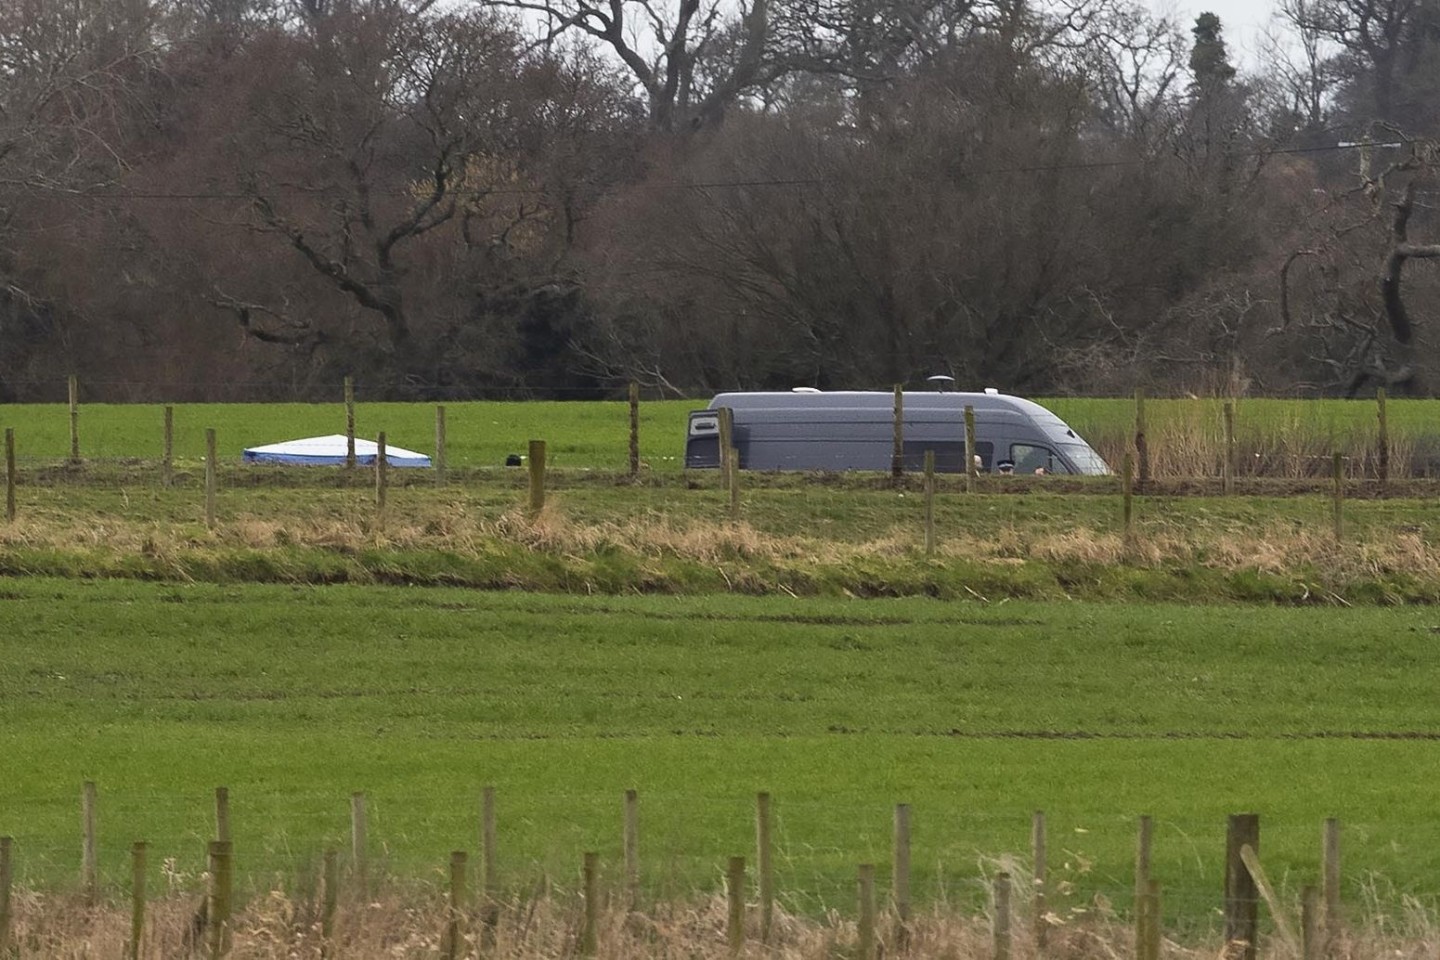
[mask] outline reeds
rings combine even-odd
[[[234,918],[229,956],[235,960],[316,960],[338,956],[354,960],[431,960],[439,956],[507,960],[545,960],[576,955],[583,912],[578,897],[564,892],[504,904],[492,929],[482,925],[480,910],[469,910],[460,922],[461,938],[452,954],[444,937],[450,916],[439,890],[384,894],[361,901],[343,901],[336,916],[332,942],[323,941],[318,903],[277,892],[254,897]],[[726,936],[727,911],[724,896],[699,896],[657,904],[636,913],[617,908],[600,911],[595,956],[641,960],[681,957],[703,960],[733,957]],[[129,906],[84,907],[75,897],[19,891],[15,896],[14,956],[56,959],[125,956],[131,917]],[[759,943],[758,910],[748,908],[742,956],[804,960],[856,955],[857,926],[849,911],[832,910],[817,918],[777,911],[769,944]],[[1440,933],[1434,914],[1411,897],[1378,912],[1379,921],[1345,931],[1342,947],[1347,960],[1434,956]],[[987,959],[993,950],[992,918],[936,907],[916,914],[909,924],[907,956],[922,960]],[[1102,904],[1076,919],[1050,915],[1045,956],[1059,960],[1131,956],[1133,927]],[[199,896],[174,894],[147,904],[147,923],[138,956],[149,960],[206,955]],[[1208,960],[1225,954],[1218,931],[1204,928],[1186,933],[1166,932],[1162,955],[1175,960]],[[1015,918],[1010,955],[1017,960],[1038,958],[1031,925]],[[1299,960],[1280,939],[1262,939],[1261,954],[1275,960]],[[891,955],[894,945],[887,942],[893,923],[880,923],[883,955]]]

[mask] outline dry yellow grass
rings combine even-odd
[[[363,960],[419,960],[444,956],[449,915],[439,891],[386,895],[372,900],[343,902],[336,913],[333,942],[323,943],[318,903],[275,892],[253,899],[232,921],[229,956],[235,960],[314,960],[329,956]],[[641,912],[602,911],[597,926],[597,956],[609,960],[657,960],[681,957],[703,960],[731,957],[726,936],[727,906],[722,896],[663,903]],[[16,892],[13,937],[17,958],[64,960],[124,957],[131,924],[128,904],[87,908],[73,896]],[[524,960],[576,956],[583,919],[579,898],[562,893],[504,906],[492,933],[482,929],[473,911],[462,919],[462,944],[455,956]],[[777,912],[769,945],[758,942],[758,907],[752,902],[746,910],[746,943],[740,956],[803,960],[858,956],[857,921],[834,910],[818,920]],[[1346,931],[1335,946],[1334,960],[1383,960],[1434,957],[1440,937],[1433,916],[1408,898],[1363,928]],[[921,960],[980,960],[994,955],[992,917],[957,914],[941,906],[919,912],[909,923],[909,956]],[[1134,955],[1132,927],[1100,906],[1077,920],[1050,915],[1044,956],[1056,960],[1118,959]],[[150,902],[139,956],[152,960],[208,955],[204,948],[207,932],[197,919],[202,897],[176,893]],[[1222,939],[1214,931],[1164,937],[1161,955],[1169,960],[1210,960],[1227,956]],[[1013,960],[1033,960],[1038,956],[1027,904],[1017,904],[1011,924]],[[897,956],[895,917],[882,915],[876,925],[882,956]],[[1281,940],[1262,936],[1261,954],[1269,960],[1298,960],[1293,949]]]

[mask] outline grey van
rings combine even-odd
[[[730,408],[733,420],[733,445],[737,448],[743,470],[890,470],[894,447],[894,394],[889,392],[800,390],[793,392],[738,392],[717,394],[707,409],[690,413],[684,466],[688,468],[716,468],[719,464],[719,408]],[[965,440],[964,407],[972,406],[975,414],[975,450],[986,473],[1011,463],[1016,474],[1046,473],[1096,475],[1112,473],[1105,461],[1063,421],[1036,402],[988,390],[982,393],[948,392],[906,392],[903,396],[903,451],[906,471],[922,470],[925,450],[934,450],[937,471],[957,473],[964,470]]]

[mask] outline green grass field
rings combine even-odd
[[[118,881],[130,840],[142,839],[192,877],[200,866],[213,785],[230,787],[242,876],[258,885],[291,875],[326,844],[345,845],[349,793],[368,792],[373,851],[401,876],[436,876],[449,849],[474,848],[478,788],[498,787],[504,881],[513,889],[548,873],[568,884],[583,849],[600,849],[613,869],[619,854],[620,792],[640,789],[646,885],[657,894],[711,887],[727,854],[748,852],[754,791],[773,791],[780,824],[781,882],[794,907],[849,906],[855,862],[887,863],[891,804],[914,805],[917,885],[922,897],[973,901],[998,856],[1025,854],[1031,810],[1049,812],[1053,869],[1074,885],[1073,905],[1100,894],[1124,906],[1135,816],[1157,817],[1156,875],[1166,884],[1167,914],[1204,924],[1217,903],[1226,813],[1260,811],[1266,867],[1290,894],[1315,874],[1321,818],[1345,820],[1347,895],[1359,901],[1367,889],[1430,892],[1440,861],[1440,830],[1427,789],[1440,772],[1439,621],[1431,608],[1353,610],[714,597],[596,598],[415,588],[226,586],[14,579],[0,583],[5,669],[0,672],[0,832],[15,835],[22,880],[64,885],[78,870],[77,804],[81,779],[100,783],[104,871]]]

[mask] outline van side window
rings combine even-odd
[[[935,454],[935,470],[940,473],[962,473],[965,469],[964,465],[965,445],[963,441],[939,441],[905,440],[903,444],[905,471],[916,473],[923,471],[925,450],[933,450]],[[980,472],[987,472],[993,468],[993,442],[976,442],[975,453],[981,458]]]
[[[1016,475],[1032,474],[1042,470],[1046,473],[1068,473],[1068,470],[1049,448],[1043,446],[1026,444],[1011,444],[1011,458],[1014,462]]]

